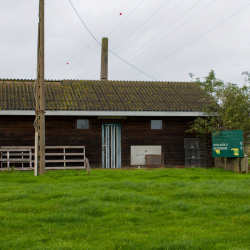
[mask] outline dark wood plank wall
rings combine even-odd
[[[164,162],[166,166],[172,167],[177,165],[184,166],[185,164],[185,159],[184,138],[194,138],[196,134],[185,133],[189,128],[189,124],[187,124],[193,120],[193,118],[183,117],[180,118],[176,117],[162,117],[152,118],[155,120],[162,120],[162,130],[151,130],[151,118],[145,117],[139,118],[132,118],[124,122],[124,126],[122,126],[122,161],[123,165],[130,165],[130,145],[162,145],[162,154],[164,154]]]
[[[101,121],[96,118],[84,117],[84,119],[90,119],[90,130],[80,130],[76,128],[76,119],[83,119],[83,117],[73,117],[59,116],[55,117],[47,116],[45,119],[45,125],[46,127],[45,132],[46,146],[85,146],[86,157],[90,159],[90,163],[97,167],[101,167],[102,161],[102,147],[101,149],[102,141],[102,128]],[[34,121],[35,117],[27,116],[0,116],[0,146],[34,146],[34,136],[35,130],[33,126]]]
[[[184,138],[194,138],[196,134],[184,133],[189,127],[189,123],[194,119],[189,117],[164,117],[152,118],[158,120],[163,120],[163,130],[151,130],[150,125],[151,117],[131,117],[124,120],[101,120],[96,117],[72,117],[58,116],[56,117],[46,116],[46,146],[53,146],[61,145],[70,146],[86,146],[86,157],[90,159],[90,164],[94,167],[102,167],[102,123],[122,123],[122,146],[122,167],[130,166],[130,145],[162,145],[162,152],[164,156],[165,165],[169,166],[185,166]],[[34,117],[28,116],[0,116],[0,146],[34,146],[34,126],[33,128]],[[78,130],[76,127],[76,119],[90,119],[90,129],[86,130]]]

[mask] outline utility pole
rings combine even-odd
[[[103,39],[102,37],[102,44],[101,61],[101,75],[100,80],[108,80],[108,38],[104,37]]]
[[[39,0],[39,14],[38,37],[38,48],[37,57],[38,55],[37,64],[37,69],[36,92],[36,115],[35,126],[36,130],[35,143],[35,175],[41,175],[45,174],[45,110],[45,97],[44,74],[44,0]]]

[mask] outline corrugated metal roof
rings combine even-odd
[[[208,100],[204,99],[201,88],[196,83],[188,82],[155,82],[133,81],[120,81],[76,80],[64,80],[62,81],[45,81],[46,110],[87,110],[92,111],[96,110],[101,111],[202,111],[204,105],[208,104]],[[0,110],[35,110],[34,87],[34,80],[22,80],[0,79]]]

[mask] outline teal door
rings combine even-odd
[[[105,168],[121,168],[121,124],[103,124],[102,127],[102,167]]]

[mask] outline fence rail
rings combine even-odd
[[[45,146],[45,169],[49,170],[54,169],[86,169],[85,146]],[[35,147],[31,146],[27,147],[28,146],[2,146],[0,149],[0,170],[10,169],[12,167],[17,170],[34,170],[34,159],[35,155],[34,151]]]

